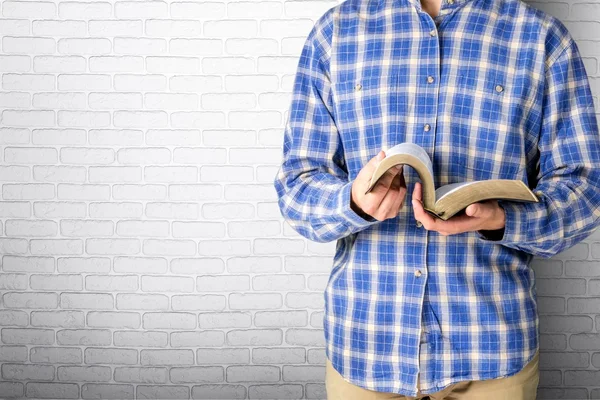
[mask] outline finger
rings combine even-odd
[[[405,202],[407,189],[403,187],[398,188],[399,194],[396,200],[392,206],[392,217],[398,216]]]
[[[400,177],[394,177],[393,181],[388,190],[380,197],[377,205],[376,206],[376,213],[378,217],[382,220],[386,219],[390,217],[390,211],[397,195],[398,191],[393,188],[398,187],[400,182],[394,183]],[[373,201],[377,201],[377,198],[373,198]]]
[[[378,181],[375,186],[372,190],[373,196],[373,200],[376,204],[375,203],[376,208],[380,208],[383,200],[390,190],[395,177],[402,173],[402,166],[398,169],[394,167],[389,169]]]
[[[395,218],[398,214],[398,209],[403,200],[406,190],[406,188],[401,186],[401,175],[396,175],[390,188],[382,200],[379,209],[383,214],[385,218]]]
[[[415,185],[415,189],[413,193],[412,203],[414,215],[416,220],[421,222],[424,227],[429,230],[437,230],[437,225],[440,221],[435,218],[425,211],[423,206],[420,200],[420,184],[418,181]]]
[[[366,180],[370,180],[376,168],[382,159],[383,160],[385,157],[385,152],[381,149],[375,156],[371,158],[359,172],[359,176],[363,177],[364,176]]]
[[[402,165],[397,165],[387,170],[380,178],[377,182],[375,188],[374,186],[373,191],[377,191],[383,194],[385,191],[389,190],[392,183],[394,179],[398,174],[402,173]]]
[[[421,184],[420,182],[416,182],[413,189],[413,199],[415,199],[419,201],[422,201],[422,193]]]

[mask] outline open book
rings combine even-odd
[[[392,167],[399,164],[408,164],[416,170],[421,180],[423,197],[422,197],[424,209],[431,214],[443,220],[447,220],[473,203],[489,199],[501,199],[525,202],[540,202],[537,197],[522,180],[501,179],[479,180],[448,184],[435,189],[431,159],[423,148],[417,144],[405,142],[394,146],[387,150],[385,158],[381,160],[374,172],[365,195],[370,192],[382,176]]]

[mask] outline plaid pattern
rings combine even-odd
[[[330,9],[316,21],[302,48],[294,81],[292,101],[284,131],[282,163],[274,182],[282,215],[300,235],[317,242],[337,241],[331,274],[325,292],[324,330],[327,358],[349,382],[368,389],[415,396],[419,378],[422,393],[433,393],[462,380],[480,380],[515,375],[534,355],[538,347],[538,319],[534,273],[529,265],[534,255],[548,258],[570,247],[590,235],[600,222],[600,137],[588,80],[576,43],[561,21],[518,0],[442,0],[441,14],[432,19],[416,0],[347,0]],[[446,236],[416,226],[410,199],[418,174],[411,168],[404,169],[408,192],[399,217],[382,221],[361,218],[350,207],[351,184],[360,170],[378,151],[402,142],[417,142],[432,158],[436,187],[449,183],[494,178],[521,179],[538,195],[540,203],[499,202],[506,212],[506,225],[500,237],[487,236],[481,231]]]

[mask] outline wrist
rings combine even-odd
[[[351,191],[350,202],[350,206],[353,211],[364,219],[368,220],[372,220],[374,218],[368,214],[361,209],[354,201],[353,196]]]

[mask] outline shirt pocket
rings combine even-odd
[[[406,141],[405,129],[398,126],[400,121],[405,119],[409,111],[406,106],[407,101],[407,93],[399,88],[397,73],[389,73],[358,76],[354,79],[346,79],[332,83],[332,95],[334,107],[334,117],[344,148],[350,170],[360,169],[367,161],[384,147],[388,147]]]
[[[509,124],[505,115],[505,111],[508,92],[504,79],[492,69],[487,70],[472,68],[459,69],[450,82],[454,84],[452,89],[448,93],[451,106],[450,112],[457,136],[454,140],[458,150],[456,157],[458,163],[465,168],[465,180],[504,179],[517,179],[523,167],[523,138]]]

